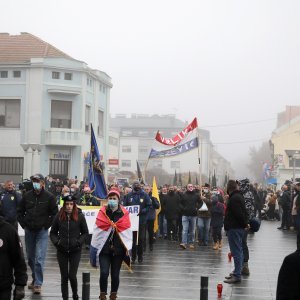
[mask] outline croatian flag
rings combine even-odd
[[[93,231],[92,239],[90,249],[90,262],[93,267],[99,266],[99,255],[109,236],[112,230],[116,230],[114,234],[118,234],[126,250],[126,256],[123,261],[130,267],[130,254],[132,247],[132,235],[131,224],[130,220],[129,213],[123,206],[120,206],[124,215],[123,217],[119,219],[116,223],[110,220],[106,213],[107,206],[103,206],[99,211],[96,220]]]

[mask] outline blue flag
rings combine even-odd
[[[89,170],[88,177],[89,187],[91,188],[92,192],[93,195],[98,198],[105,199],[107,196],[107,191],[105,181],[103,174],[103,171],[100,160],[100,155],[95,137],[92,125],[91,126],[91,144],[89,162]]]

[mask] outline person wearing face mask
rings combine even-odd
[[[32,272],[32,281],[27,287],[32,290],[34,294],[41,294],[41,287],[43,283],[43,272],[48,243],[48,230],[51,226],[54,218],[58,210],[55,198],[51,193],[45,190],[45,180],[42,174],[36,174],[30,177],[34,189],[25,193],[17,209],[18,221],[25,231],[25,240],[28,263]]]
[[[140,205],[139,216],[139,232],[133,232],[132,258],[132,262],[134,263],[136,259],[136,253],[138,256],[138,262],[141,263],[143,262],[143,242],[144,240],[148,213],[152,203],[150,198],[148,194],[141,189],[141,185],[139,181],[134,181],[132,187],[133,187],[133,191],[125,196],[123,202],[123,206]]]
[[[120,281],[119,277],[121,266],[123,261],[130,267],[130,258],[129,254],[132,246],[132,236],[131,225],[128,211],[123,206],[119,204],[120,198],[120,192],[116,189],[111,189],[107,195],[108,202],[107,206],[103,206],[100,210],[97,216],[92,238],[90,250],[90,261],[92,266],[95,267],[100,266],[100,300],[106,300],[109,273],[111,273],[111,285],[110,300],[116,300]]]
[[[80,203],[81,195],[81,194],[77,185],[75,184],[71,184],[70,189],[70,193],[75,199],[76,204],[79,204]]]
[[[52,242],[57,249],[57,258],[61,275],[61,284],[62,300],[68,300],[68,280],[70,280],[73,296],[71,297],[75,300],[79,299],[78,295],[77,280],[77,272],[81,256],[81,251],[85,238],[88,233],[88,227],[85,218],[80,209],[77,208],[76,199],[74,196],[69,195],[62,198],[63,201],[63,205],[54,219],[50,233],[50,238]]]
[[[178,238],[177,221],[180,211],[179,207],[180,201],[180,194],[176,193],[175,190],[174,186],[170,186],[168,190],[168,192],[166,196],[165,195],[164,206],[165,215],[167,222],[167,236],[168,240],[178,241]]]

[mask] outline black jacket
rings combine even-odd
[[[174,191],[175,192],[171,193],[169,192],[166,196],[165,194],[164,202],[164,206],[165,216],[167,220],[174,220],[178,218],[179,217],[180,209],[180,195]]]
[[[18,208],[18,221],[22,227],[34,231],[38,231],[42,229],[47,229],[51,227],[53,219],[57,213],[58,209],[56,203],[54,195],[47,191],[42,188],[41,193],[37,194],[32,190],[25,193],[22,199]]]
[[[298,249],[297,251],[285,257],[279,272],[277,285],[276,300],[296,300],[300,299],[300,272],[299,274],[300,266],[300,252]]]
[[[225,230],[246,228],[248,223],[248,215],[246,210],[244,198],[242,194],[238,191],[233,191],[229,196],[224,222],[224,228]]]
[[[50,238],[53,244],[54,244],[58,251],[63,252],[68,252],[66,253],[80,251],[85,239],[89,232],[85,218],[81,211],[79,209],[78,217],[78,221],[75,221],[68,218],[67,220],[63,221],[59,221],[59,213],[55,216],[51,229],[50,234]]]
[[[27,283],[27,269],[23,254],[22,245],[20,241],[17,233],[14,227],[6,222],[5,222],[3,217],[0,217],[0,239],[1,243],[0,252],[0,290],[4,290],[11,289],[12,284],[20,286],[25,286]]]
[[[199,207],[201,200],[198,194],[193,191],[192,192],[188,191],[187,191],[181,195],[180,206],[181,212],[183,216],[197,216],[197,211]]]
[[[100,254],[111,254],[125,256],[126,252],[125,248],[118,234],[116,233],[112,230],[103,247]],[[112,220],[115,224],[124,214],[122,210],[119,205],[117,210],[113,212],[108,208],[106,209],[106,213],[110,220]]]

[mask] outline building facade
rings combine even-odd
[[[290,111],[296,111],[299,113],[291,115],[291,118],[285,117],[285,123],[279,122],[284,117],[284,112],[277,115],[281,119],[277,121],[279,126],[273,131],[270,144],[274,159],[272,176],[276,178],[278,187],[282,186],[286,179],[290,180],[296,178],[300,178],[300,107],[287,107],[285,113],[290,115]]]
[[[111,78],[103,72],[89,68],[85,62],[74,59],[51,45],[28,33],[23,33],[19,35],[0,34],[0,181],[10,178],[18,182],[37,172],[57,178],[84,178],[87,172],[86,158],[90,149],[90,123],[92,123],[102,158],[105,163],[108,156],[108,119],[111,83]]]

